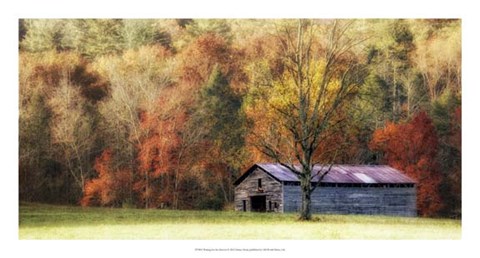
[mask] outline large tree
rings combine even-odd
[[[363,41],[349,35],[348,30],[354,22],[300,20],[294,25],[288,24],[277,27],[278,44],[282,47],[280,53],[283,63],[283,68],[280,74],[274,75],[268,90],[264,92],[263,97],[253,105],[257,114],[261,113],[263,118],[256,121],[254,142],[260,151],[286,167],[299,178],[302,192],[301,220],[311,220],[311,195],[318,184],[312,184],[313,177],[319,177],[319,183],[330,170],[329,161],[322,157],[332,157],[318,152],[326,148],[320,148],[329,135],[332,129],[342,123],[335,119],[336,113],[345,101],[354,96],[365,75],[365,70],[354,52],[355,47]],[[313,170],[315,165],[323,162],[323,169],[314,174]],[[267,112],[259,112],[263,108]]]

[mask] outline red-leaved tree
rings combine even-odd
[[[172,155],[173,149],[180,143],[176,131],[176,116],[172,115],[163,116],[159,114],[143,112],[140,117],[141,123],[141,128],[144,134],[140,139],[137,158],[138,164],[138,169],[134,185],[134,190],[137,194],[140,206],[147,208],[152,208],[159,207],[161,203],[170,202],[172,198],[172,194],[168,188],[170,182],[164,182],[159,184],[158,180],[162,175],[166,175],[172,168]]]
[[[98,177],[86,182],[84,194],[80,202],[81,206],[93,206],[97,205],[106,206],[120,206],[131,198],[130,196],[130,192],[132,180],[131,172],[129,171],[112,168],[112,152],[107,148],[100,156],[96,158],[94,168],[98,175]]]
[[[417,208],[420,215],[425,216],[434,216],[442,207],[442,201],[439,194],[439,186],[442,179],[437,166],[436,157],[438,149],[438,138],[432,121],[425,112],[420,112],[410,122],[397,124],[391,123],[387,123],[385,128],[376,130],[370,143],[370,149],[383,153],[383,161],[387,163],[391,166],[405,172],[409,176],[413,178],[417,181]]]

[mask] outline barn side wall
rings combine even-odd
[[[373,187],[318,187],[312,194],[312,203],[311,207],[313,213],[336,214],[366,214],[381,215],[404,216],[416,216],[416,187],[405,188],[393,187],[389,188]],[[300,186],[288,185],[284,185],[284,208],[285,212],[295,212],[300,210],[301,204],[301,191]]]
[[[243,201],[246,200],[246,211],[251,211],[251,196],[259,196],[263,195],[266,196],[266,203],[267,211],[275,212],[279,212],[283,211],[283,207],[282,184],[258,168],[254,171],[239,184],[235,188],[235,211],[243,211]],[[262,188],[259,192],[258,185],[258,179],[262,179]],[[271,202],[272,210],[269,209],[269,202]],[[275,209],[275,202],[277,207]]]

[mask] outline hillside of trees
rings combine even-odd
[[[280,140],[291,133],[281,117],[298,95],[292,86],[297,80],[298,62],[305,53],[294,53],[296,20],[220,19],[20,19],[19,27],[19,197],[21,201],[115,207],[186,209],[229,209],[233,201],[233,182],[254,163],[275,161],[265,145],[283,149],[287,143]],[[308,83],[324,86],[313,90],[326,92],[320,106],[334,105],[334,110],[316,115],[327,117],[318,146],[312,154],[325,163],[352,164],[388,164],[403,171],[418,182],[418,209],[421,216],[461,217],[461,20],[433,20],[363,19],[358,20],[302,20],[301,24],[312,37],[305,45],[312,55],[304,74],[315,70],[324,76],[311,76]],[[342,102],[331,103],[335,92],[342,92]],[[337,53],[335,67],[329,63],[329,53]],[[338,38],[326,33],[337,25]],[[348,92],[339,91],[344,85],[350,87]]]

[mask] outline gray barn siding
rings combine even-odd
[[[339,214],[374,214],[404,216],[416,216],[416,191],[415,187],[409,188],[391,188],[369,187],[318,187],[312,194],[312,213]],[[284,212],[295,212],[300,210],[301,204],[301,191],[300,186],[288,185],[284,185]]]
[[[247,211],[251,211],[251,201],[250,197],[257,195],[266,195],[266,203],[267,211],[269,207],[268,202],[272,202],[272,210],[274,206],[274,202],[278,204],[277,212],[283,212],[283,206],[282,183],[281,183],[274,179],[266,173],[257,168],[235,188],[235,211],[243,211],[243,200],[246,200],[246,204]],[[262,179],[262,186],[263,192],[258,192],[258,179]]]

